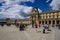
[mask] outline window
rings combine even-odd
[[[60,15],[58,15],[58,18],[60,18]]]
[[[49,14],[46,15],[49,16]]]
[[[58,18],[60,18],[60,12],[58,12]]]
[[[41,19],[43,19],[43,16],[41,16]]]
[[[49,16],[46,17],[49,19]]]
[[[44,19],[46,19],[46,16],[44,16]]]
[[[57,18],[57,15],[55,15],[54,18]]]
[[[46,14],[43,15],[46,16]]]
[[[53,15],[51,15],[51,18],[53,18]]]
[[[57,18],[57,13],[54,13],[54,18]]]
[[[53,15],[53,13],[50,14]]]
[[[58,15],[60,15],[60,12],[58,12]]]

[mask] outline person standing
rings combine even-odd
[[[35,28],[38,28],[38,26],[39,25],[35,24]]]
[[[45,33],[45,29],[43,29],[43,33]]]
[[[19,28],[21,32],[22,31],[24,30],[24,25],[22,24],[21,23]]]

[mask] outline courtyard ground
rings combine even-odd
[[[58,29],[55,30],[55,28],[49,28],[53,31],[46,31],[46,33],[44,35],[42,31],[43,28],[41,27],[42,28],[38,28],[36,29],[31,27],[31,25],[27,26],[27,29],[24,31],[20,31],[18,30],[20,29],[13,25],[9,26],[4,25],[6,26],[2,27],[0,25],[0,40],[59,40],[58,37],[58,35],[60,38],[59,34],[60,32],[60,30],[58,31]],[[58,32],[59,32],[58,34],[57,32]],[[57,36],[56,37],[56,35],[57,35]]]

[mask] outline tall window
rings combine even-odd
[[[46,19],[46,14],[44,14],[44,19]]]
[[[60,11],[58,14],[58,18],[60,18]]]
[[[47,17],[49,20],[49,14],[48,12]]]
[[[58,12],[58,18],[60,18],[60,12]]]
[[[43,19],[43,14],[41,14],[41,19]]]
[[[43,16],[41,16],[41,19],[43,19]]]
[[[51,18],[53,18],[53,13],[51,13]]]
[[[57,13],[54,13],[54,18],[57,18]]]

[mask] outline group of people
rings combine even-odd
[[[19,28],[20,31],[26,30],[25,29],[27,25],[25,24],[15,24],[15,26]],[[4,24],[0,24],[2,28],[4,25]],[[10,24],[6,24],[8,26],[12,26]]]
[[[27,25],[21,24],[19,26],[19,30],[21,31],[25,30],[26,26]]]
[[[43,27],[42,31],[43,29],[43,33],[45,33],[45,30],[50,31],[51,31],[51,30],[48,25],[43,25],[42,27]],[[39,28],[42,26],[37,24],[36,24],[32,27],[35,28]]]

